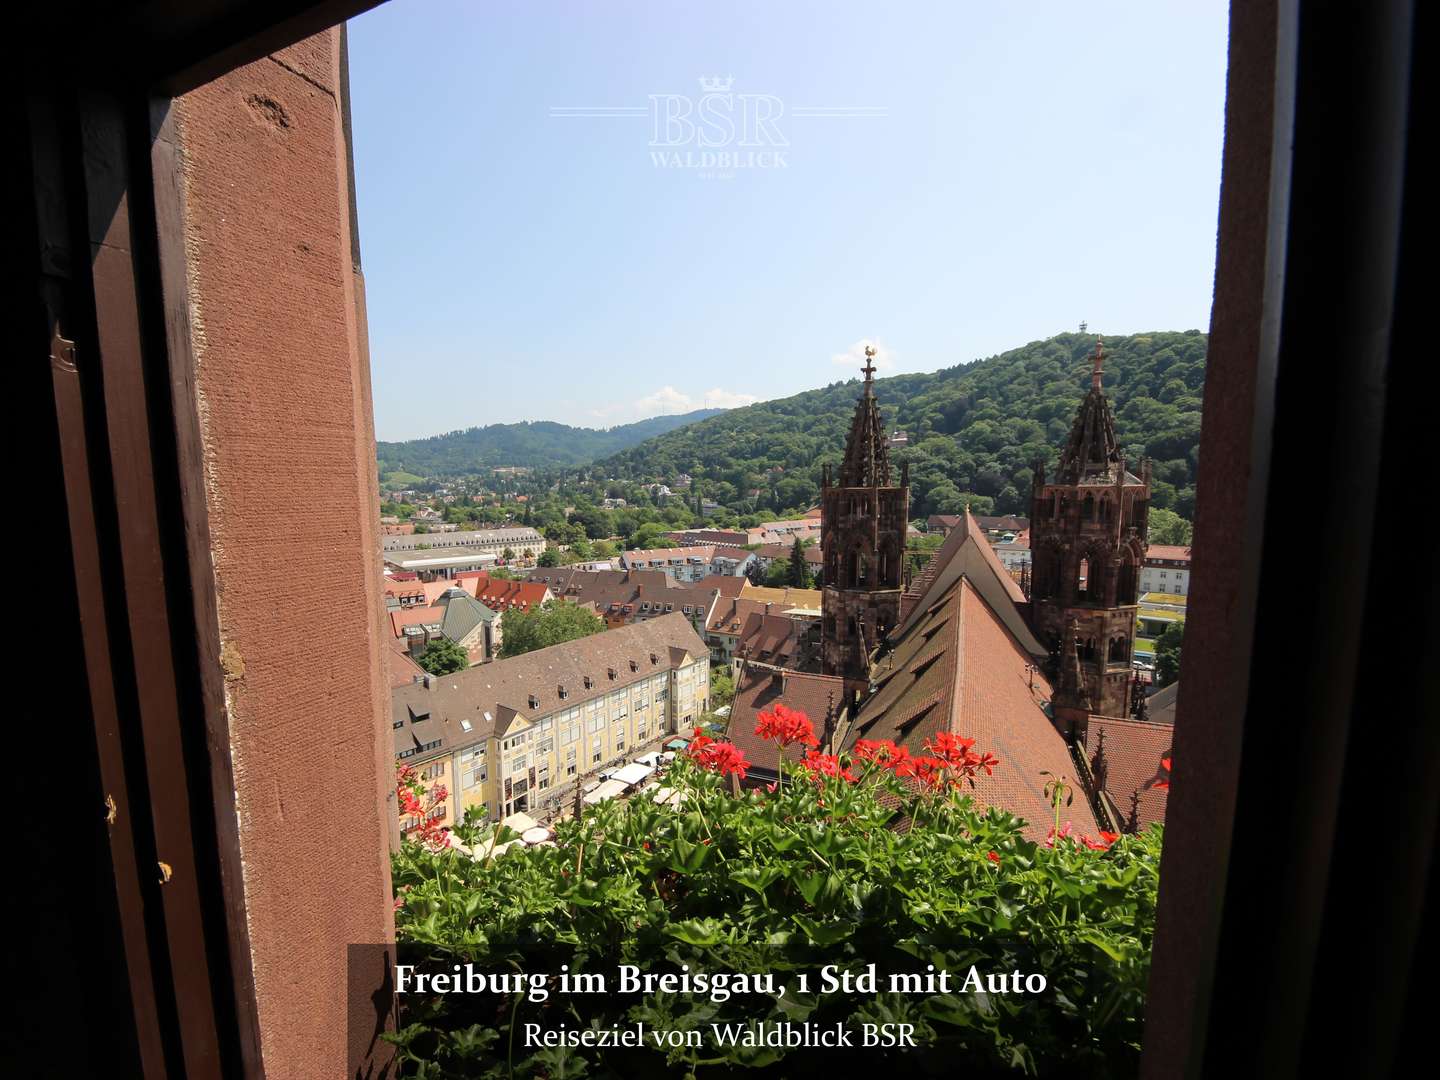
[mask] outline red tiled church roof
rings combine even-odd
[[[1162,759],[1170,757],[1174,727],[1164,724],[1091,716],[1088,723],[1085,752],[1098,787],[1108,794],[1122,827],[1128,830],[1143,829],[1153,822],[1164,822],[1169,790],[1155,785],[1169,780],[1169,772],[1162,764]]]
[[[1053,824],[1053,810],[1043,791],[1048,773],[1071,777],[1077,791],[1074,803],[1062,809],[1062,822],[1069,821],[1083,833],[1095,834],[1096,821],[1077,778],[1068,747],[1044,710],[1052,689],[1042,674],[1034,669],[1032,656],[967,576],[961,575],[928,591],[908,622],[892,639],[892,650],[874,671],[875,692],[862,704],[844,739],[847,749],[858,739],[890,739],[920,754],[925,741],[942,731],[976,739],[976,750],[993,752],[1000,760],[992,776],[979,776],[971,793],[979,804],[998,806],[1026,820],[1026,836],[1043,840]]]

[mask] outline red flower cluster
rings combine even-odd
[[[924,755],[912,755],[906,747],[899,746],[890,740],[858,740],[851,756],[858,762],[874,763],[903,779],[913,779],[932,789],[958,786],[963,781],[973,778],[982,767],[989,776],[1000,761],[989,751],[979,755],[972,750],[975,740],[943,732],[923,743]]]
[[[775,740],[781,748],[796,743],[809,747],[819,747],[819,742],[815,735],[813,725],[804,712],[777,703],[772,712],[759,712],[755,734],[763,739]]]
[[[740,749],[728,742],[718,742],[703,733],[701,729],[696,728],[686,751],[687,755],[697,762],[701,767],[713,771],[718,771],[723,777],[733,774],[743,781],[748,771],[749,763]]]
[[[856,782],[857,778],[850,769],[842,765],[837,755],[823,754],[816,750],[809,750],[801,766],[808,771],[816,782],[821,783],[825,777],[837,777],[851,783]]]
[[[398,764],[397,769],[396,792],[401,814],[418,818],[420,822],[408,831],[407,835],[433,851],[443,850],[450,845],[448,828],[440,825],[438,810],[443,809],[449,790],[443,785],[436,785],[427,791],[412,766]]]
[[[1119,837],[1118,833],[1101,830],[1098,840],[1082,834],[1074,833],[1072,823],[1067,822],[1058,832],[1052,827],[1046,841],[1046,847],[1055,848],[1057,839],[1069,840],[1077,846],[1083,846],[1089,849],[1101,851],[1107,850]]]

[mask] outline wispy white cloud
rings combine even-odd
[[[702,408],[734,408],[756,403],[762,399],[757,395],[731,391],[720,388],[712,388],[704,393]]]
[[[662,415],[680,414],[703,408],[734,408],[754,403],[760,399],[757,395],[728,390],[720,387],[712,388],[697,396],[682,391],[670,385],[666,385],[649,394],[629,402],[619,402],[593,407],[588,411],[591,416],[611,424],[620,423]]]
[[[633,402],[632,411],[639,417],[666,415],[691,411],[696,407],[692,398],[669,384],[652,393]]]
[[[861,339],[848,347],[845,351],[833,354],[831,360],[833,364],[848,368],[857,374],[866,362],[864,351],[867,346],[874,346],[877,355],[873,358],[874,366],[879,370],[886,370],[894,368],[898,360],[898,356],[895,351],[878,339]]]

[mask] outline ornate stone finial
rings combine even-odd
[[[1092,382],[1092,388],[1096,390],[1101,389],[1104,358],[1103,338],[1097,338],[1096,348],[1093,359]]]
[[[862,370],[865,376],[867,382],[871,382],[873,374],[876,369],[873,363],[873,359],[876,354],[875,346],[866,344],[864,351],[866,359],[866,363]]]

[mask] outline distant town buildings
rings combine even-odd
[[[767,572],[774,563],[781,560],[791,560],[793,553],[793,540],[790,544],[776,543],[763,545],[754,552],[756,566],[761,573]],[[802,548],[802,552],[807,570],[817,575],[823,572],[824,557],[819,543],[813,543]]]
[[[684,582],[657,570],[584,571],[574,567],[538,568],[528,573],[527,580],[547,585],[557,598],[589,607],[612,628],[677,612],[682,613],[702,637],[714,605],[723,597],[739,596],[746,583],[742,577],[715,575],[693,582]]]
[[[751,542],[748,532],[733,530],[709,529],[691,529],[680,531],[673,531],[666,534],[667,538],[673,540],[677,547],[705,545],[723,545],[743,547]]]
[[[694,582],[713,575],[738,577],[744,575],[754,559],[754,554],[742,548],[723,545],[706,544],[678,548],[625,551],[621,556],[621,567],[630,570],[656,570],[683,582]]]
[[[413,572],[428,578],[452,578],[461,573],[489,570],[509,558],[530,563],[544,550],[546,542],[536,530],[526,527],[500,529],[457,531],[438,534],[383,535],[382,542],[384,563],[393,571]]]
[[[797,536],[802,540],[819,540],[821,532],[821,524],[819,518],[807,517],[801,519],[763,522],[757,526],[746,530],[748,543],[761,545],[780,543],[790,544]]]
[[[444,546],[467,548],[501,557],[507,548],[519,555],[538,557],[545,547],[545,539],[537,530],[527,527],[455,531],[444,536]],[[402,536],[387,536],[383,538],[382,549],[385,554],[420,550],[433,545],[435,541],[425,534]]]

